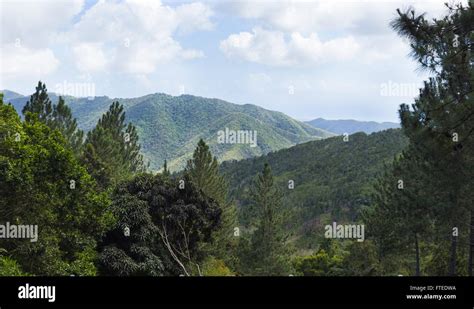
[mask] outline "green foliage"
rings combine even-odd
[[[17,262],[8,257],[2,256],[0,256],[0,276],[25,276],[26,274],[22,272]]]
[[[344,270],[344,275],[359,276],[369,276],[380,275],[380,268],[381,268],[377,253],[377,249],[373,242],[369,240],[365,240],[364,242],[352,242],[347,248],[347,254],[344,255],[342,265],[339,266]]]
[[[204,276],[232,276],[235,274],[226,266],[225,262],[219,259],[213,258],[215,257],[211,257],[204,260],[202,268],[202,272]]]
[[[36,92],[32,95],[31,94],[30,100],[26,102],[25,106],[23,108],[22,112],[25,116],[27,120],[35,114],[36,114],[41,122],[47,123],[51,118],[53,110],[53,105],[47,93],[47,89],[45,84],[39,81],[36,88]],[[29,111],[32,115],[26,115]]]
[[[209,241],[212,233],[219,227],[221,211],[216,203],[199,192],[190,181],[186,181],[184,188],[180,188],[179,180],[171,180],[160,175],[141,174],[128,181],[121,183],[114,192],[112,210],[117,219],[117,223],[114,229],[107,235],[101,255],[101,265],[105,274],[120,275],[174,275],[183,274],[187,275],[202,274],[199,265],[204,258],[200,249],[200,243]],[[125,232],[126,228],[131,233],[128,237]]]
[[[449,7],[449,14],[442,19],[428,20],[422,15],[416,15],[412,9],[405,12],[398,11],[399,16],[392,24],[399,34],[411,41],[412,55],[422,67],[435,76],[426,81],[413,105],[401,104],[399,112],[404,133],[409,139],[409,147],[377,185],[373,209],[369,210],[366,220],[378,249],[379,258],[382,262],[386,259],[403,261],[407,254],[413,256],[411,274],[418,275],[424,273],[442,275],[452,275],[466,273],[466,268],[472,273],[474,222],[472,203],[473,198],[474,154],[472,97],[474,76],[472,47],[474,26],[474,14],[472,4],[467,8],[460,5]],[[458,271],[459,260],[470,260],[464,270]],[[403,188],[397,188],[396,181],[404,181]],[[458,248],[458,243],[470,246],[469,250],[464,247]],[[470,256],[466,259],[466,253],[470,250]],[[455,236],[454,228],[459,230]]]
[[[272,173],[269,165],[265,163],[262,173],[257,176],[252,192],[252,199],[256,212],[257,221],[256,230],[251,234],[250,243],[246,250],[241,252],[242,258],[246,263],[245,267],[242,271],[246,274],[267,276],[272,275],[287,275],[291,273],[290,256],[292,252],[287,243],[288,235],[284,230],[283,223],[284,214],[281,202],[281,192],[274,186]]]
[[[66,105],[64,100],[61,96],[59,99],[58,104],[53,106],[52,119],[49,123],[52,129],[58,129],[75,152],[78,157],[82,149],[84,136],[83,131],[79,130],[77,126],[77,122],[75,118],[73,118],[70,108]]]
[[[193,159],[188,161],[185,171],[185,175],[189,178],[191,182],[207,196],[215,200],[218,204],[221,210],[221,219],[222,223],[220,229],[214,233],[212,244],[208,249],[210,254],[225,261],[230,264],[235,265],[235,250],[237,245],[234,233],[234,228],[238,226],[235,204],[228,197],[228,184],[224,177],[219,174],[218,167],[217,158],[213,157],[206,143],[201,138],[193,155]]]
[[[3,246],[24,271],[36,275],[44,275],[91,274],[95,272],[95,254],[91,254],[95,248],[97,242],[111,223],[111,216],[106,210],[109,201],[106,195],[97,192],[95,182],[77,160],[58,130],[53,131],[35,116],[27,111],[28,121],[22,122],[11,105],[5,105],[0,101],[0,221],[15,224],[38,225],[38,242],[33,242],[23,239],[7,239]],[[72,189],[70,181],[75,181]],[[82,267],[75,267],[78,263]]]
[[[239,161],[225,162],[221,165],[221,172],[229,181],[232,196],[239,206],[239,215],[241,223],[247,226],[255,225],[255,214],[251,208],[252,201],[249,188],[252,183],[254,172],[267,162],[271,165],[274,176],[274,185],[284,194],[282,200],[283,208],[290,210],[284,224],[288,231],[293,232],[294,236],[292,240],[301,249],[315,249],[324,234],[320,218],[327,217],[328,223],[335,221],[339,222],[358,220],[361,208],[369,205],[376,176],[381,175],[384,169],[407,144],[407,140],[399,129],[393,129],[368,135],[361,133],[350,135],[348,142],[344,142],[342,136],[300,144],[290,148],[271,153],[266,156]],[[289,180],[294,180],[294,189],[289,188]]]
[[[165,177],[169,178],[171,175],[171,174],[168,168],[167,164],[167,160],[165,160],[163,166],[163,170],[162,168],[161,174]]]
[[[135,127],[130,123],[125,125],[125,114],[123,106],[118,102],[114,102],[106,113],[101,118],[94,129],[87,134],[85,150],[83,154],[83,162],[87,166],[89,173],[93,176],[103,189],[113,185],[137,172],[143,172],[145,168],[142,155],[140,153],[140,146],[138,143],[138,135]]]
[[[305,276],[331,276],[340,275],[343,261],[342,257],[336,255],[334,256],[329,256],[329,254],[323,250],[321,250],[310,256],[300,256],[295,258],[293,262],[296,275]]]
[[[279,112],[267,110],[251,104],[239,105],[216,99],[212,99],[188,95],[174,96],[158,93],[137,98],[119,99],[127,115],[126,121],[133,123],[140,138],[141,149],[145,159],[150,162],[150,169],[157,171],[162,167],[165,159],[167,159],[168,168],[174,172],[184,168],[188,160],[192,158],[193,152],[199,140],[203,139],[220,162],[227,160],[237,160],[257,156],[281,149],[287,148],[299,143],[335,135],[295,120]],[[93,130],[97,122],[116,99],[105,97],[95,97],[91,100],[84,98],[64,97],[65,101],[72,110],[73,115],[78,119],[78,124],[81,129],[87,131]],[[257,131],[257,147],[239,144],[217,144],[217,132],[226,128]],[[23,97],[10,100],[20,111],[27,99]],[[56,103],[58,98],[51,95],[51,100]]]
[[[83,131],[79,130],[78,128],[76,119],[72,115],[71,110],[65,103],[64,99],[61,97],[58,98],[58,102],[55,106],[51,101],[48,95],[46,85],[40,81],[39,81],[35,92],[27,102],[22,111],[27,121],[31,121],[33,117],[38,117],[39,120],[47,125],[52,129],[56,129],[60,131],[66,140],[68,144],[74,151],[77,156],[79,155],[83,144]]]

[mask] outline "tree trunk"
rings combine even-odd
[[[415,245],[416,263],[415,276],[420,276],[420,258],[419,245],[417,233],[415,233]]]
[[[449,271],[449,275],[451,276],[455,276],[456,274],[456,260],[457,242],[457,236],[456,236],[452,234],[451,249],[451,253]]]

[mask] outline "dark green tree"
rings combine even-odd
[[[433,231],[432,227],[434,223],[433,208],[436,204],[436,193],[431,190],[430,175],[425,175],[423,170],[419,170],[423,162],[417,155],[416,151],[409,148],[396,158],[391,166],[387,166],[385,173],[375,184],[375,190],[371,199],[373,207],[366,209],[363,214],[368,231],[369,238],[373,240],[377,246],[379,261],[396,260],[413,252],[413,268],[410,274],[417,276],[421,275],[421,260],[420,243],[424,237],[429,238]],[[393,275],[402,270],[389,267],[381,271]],[[389,263],[391,267],[397,264]]]
[[[234,234],[234,230],[238,225],[235,204],[228,197],[228,184],[226,180],[219,172],[217,158],[213,157],[208,146],[201,138],[193,154],[193,158],[187,162],[185,173],[192,183],[207,196],[215,200],[221,208],[222,214],[222,224],[220,229],[214,234],[213,241],[213,245],[209,249],[211,254],[218,258],[223,260],[227,263],[235,265],[235,252],[237,244],[237,238]]]
[[[22,111],[27,121],[31,120],[31,118],[35,113],[39,120],[49,126],[50,128],[59,130],[66,140],[77,156],[79,156],[83,144],[84,132],[78,129],[76,120],[72,115],[70,108],[65,104],[64,100],[60,95],[58,102],[58,104],[54,105],[49,98],[47,91],[46,85],[40,81],[39,82],[35,92],[27,102]],[[32,114],[28,115],[27,116],[28,112]]]
[[[93,179],[79,163],[62,135],[56,130],[52,130],[41,121],[36,113],[26,112],[27,121],[22,122],[12,106],[0,103],[0,222],[8,222],[19,225],[38,225],[37,242],[26,239],[9,239],[2,243],[2,247],[7,251],[11,258],[17,262],[23,271],[33,275],[96,275],[96,244],[112,222],[112,218],[107,209],[109,201],[105,194],[97,193],[96,183]]]
[[[65,138],[68,143],[73,149],[77,156],[79,156],[82,149],[83,144],[84,140],[84,132],[78,128],[76,119],[72,115],[71,109],[66,105],[64,100],[60,95],[59,99],[58,104],[53,106],[52,118],[49,122],[52,129],[58,129],[62,134]]]
[[[411,8],[405,12],[398,11],[399,17],[392,24],[399,34],[410,41],[412,49],[412,56],[420,63],[421,67],[434,75],[425,83],[419,96],[411,106],[404,104],[400,107],[400,116],[404,132],[427,164],[435,168],[428,171],[434,179],[438,180],[435,186],[440,196],[444,197],[444,206],[437,207],[438,223],[444,221],[449,226],[446,230],[451,231],[452,227],[457,227],[466,234],[470,225],[470,253],[468,267],[471,276],[474,250],[474,211],[472,203],[473,198],[474,144],[474,104],[473,100],[474,64],[473,44],[474,36],[474,5],[471,1],[467,7],[462,5],[448,6],[449,12],[443,19],[428,20],[422,15],[417,15]],[[455,275],[457,239],[454,235],[451,242],[450,274]],[[471,213],[470,223],[466,218],[466,211]],[[445,235],[450,237],[451,232]]]
[[[95,178],[103,189],[107,188],[111,185],[118,183],[119,181],[131,176],[135,173],[143,172],[145,168],[142,155],[140,153],[140,146],[138,142],[139,138],[135,127],[130,123],[126,126],[125,121],[126,116],[122,105],[118,102],[114,102],[106,113],[102,117],[94,129],[88,132],[85,144],[85,148],[82,160],[86,165],[90,174]]]
[[[171,175],[171,174],[168,168],[167,164],[167,160],[165,159],[164,161],[162,175],[165,177],[169,178]]]
[[[289,275],[291,272],[291,264],[290,260],[291,252],[287,243],[287,239],[289,235],[285,232],[283,224],[285,215],[282,207],[281,198],[281,193],[276,187],[273,182],[273,178],[270,166],[265,163],[262,173],[258,175],[252,190],[252,196],[257,215],[258,221],[256,229],[252,235],[250,241],[249,251],[244,253],[244,260],[248,267],[247,272],[252,275],[264,276],[277,275]]]
[[[47,93],[47,89],[45,84],[39,81],[34,94],[32,94],[24,107],[22,111],[28,121],[27,111],[33,114],[37,114],[40,121],[47,123],[51,118],[53,111],[53,105]]]
[[[219,228],[221,212],[218,205],[195,188],[191,182],[186,181],[184,188],[178,180],[171,180],[159,174],[155,176],[148,174],[141,174],[119,185],[113,195],[112,210],[117,219],[116,227],[107,235],[101,255],[101,268],[105,274],[120,275],[202,275],[200,266],[205,257],[200,245],[201,243],[210,241],[212,232]]]

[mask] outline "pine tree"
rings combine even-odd
[[[213,157],[206,143],[201,138],[193,154],[193,159],[188,161],[185,169],[185,173],[197,188],[198,188],[207,196],[215,200],[221,208],[222,214],[222,226],[214,235],[213,240],[214,244],[210,250],[212,255],[225,261],[230,264],[235,264],[235,258],[234,253],[236,245],[236,238],[234,235],[234,230],[237,226],[237,220],[235,204],[228,199],[228,185],[226,180],[219,174],[217,158]]]
[[[65,104],[64,100],[60,95],[58,102],[58,104],[54,105],[49,98],[45,84],[39,81],[35,92],[27,102],[22,111],[27,121],[31,121],[35,113],[39,120],[49,126],[50,128],[59,130],[75,153],[78,157],[82,149],[84,133],[78,129],[76,120],[72,115],[70,108]]]
[[[58,104],[53,106],[52,118],[49,122],[52,129],[58,129],[63,135],[68,143],[75,152],[78,156],[82,148],[84,140],[84,132],[78,129],[76,119],[72,115],[71,109],[66,105],[64,100],[60,95],[58,102]]]
[[[167,160],[165,159],[164,161],[162,175],[167,178],[169,178],[171,174],[168,168],[167,164]]]
[[[146,170],[143,161],[143,157],[140,153],[140,146],[138,142],[139,138],[135,127],[130,123],[126,126],[125,121],[126,116],[122,105],[118,102],[113,102],[108,111],[102,117],[94,129],[88,132],[85,143],[86,145],[82,160],[87,166],[89,171],[96,179],[103,189],[109,186],[136,173]]]
[[[448,15],[442,19],[429,21],[422,15],[416,15],[413,9],[404,12],[398,11],[399,17],[393,23],[393,28],[410,41],[412,49],[412,55],[420,64],[422,68],[431,72],[434,76],[425,82],[419,96],[411,106],[403,104],[399,112],[404,132],[410,139],[410,143],[415,146],[428,167],[434,167],[428,171],[436,182],[435,186],[439,196],[443,198],[444,205],[437,207],[438,224],[444,222],[448,231],[455,227],[462,227],[465,232],[469,224],[471,233],[469,264],[468,268],[471,275],[474,256],[474,211],[472,203],[473,198],[474,160],[474,104],[473,99],[474,83],[474,55],[473,51],[474,31],[474,5],[471,1],[467,8],[462,5],[450,6]],[[456,237],[452,237],[450,269],[450,274],[455,275],[456,255]],[[470,224],[465,215],[466,210],[471,212]]]
[[[375,184],[375,190],[371,199],[373,207],[365,210],[363,214],[364,220],[368,229],[368,234],[377,246],[379,261],[397,260],[405,255],[414,252],[414,269],[409,273],[417,276],[421,275],[421,257],[420,244],[422,239],[429,236],[432,232],[433,218],[433,206],[436,206],[436,192],[431,191],[430,180],[430,175],[426,175],[420,168],[420,158],[416,156],[417,152],[409,148],[395,159],[391,166],[387,166],[385,173]],[[387,273],[393,275],[402,270],[391,269],[392,263],[388,263],[387,269],[382,270]]]
[[[247,253],[248,257],[246,259],[249,264],[250,274],[267,276],[272,275],[289,275],[291,271],[290,259],[291,251],[286,243],[288,236],[285,232],[283,224],[284,220],[284,214],[281,201],[281,194],[274,184],[270,166],[266,163],[261,174],[257,176],[252,194],[254,205],[257,211],[258,221],[257,229],[252,235],[250,241],[250,252]]]
[[[53,106],[51,101],[47,93],[47,89],[45,84],[39,81],[34,94],[32,94],[30,98],[27,102],[22,111],[22,112],[27,120],[32,116],[32,114],[37,114],[40,121],[46,123],[50,120],[53,110]],[[29,116],[28,113],[28,112],[32,113]]]

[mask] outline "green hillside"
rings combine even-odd
[[[266,161],[270,164],[278,186],[282,190],[285,207],[293,210],[294,217],[288,219],[290,226],[299,240],[300,247],[307,248],[316,241],[316,235],[320,235],[321,226],[333,221],[346,220],[354,221],[358,219],[358,211],[365,205],[369,204],[368,193],[371,189],[376,175],[380,174],[386,164],[390,164],[395,156],[408,144],[400,129],[390,129],[369,135],[358,133],[349,136],[349,141],[345,142],[342,136],[334,137],[323,140],[304,143],[263,156],[239,161],[225,162],[221,165],[221,170],[230,182],[231,193],[240,206],[242,222],[250,224],[252,219],[248,195],[252,180],[257,172],[261,170]],[[294,189],[289,189],[288,184],[290,180],[294,180]]]
[[[106,111],[111,103],[116,100],[123,104],[127,115],[127,120],[133,123],[137,127],[144,156],[150,163],[150,167],[154,170],[159,170],[166,159],[171,170],[180,170],[190,157],[200,138],[204,139],[219,160],[241,159],[265,154],[311,140],[324,138],[335,135],[326,131],[295,120],[279,112],[270,111],[251,104],[239,105],[216,99],[203,98],[189,95],[173,96],[162,94],[151,94],[139,98],[113,99],[106,97],[83,98],[65,97],[66,103],[71,107],[73,116],[77,118],[80,128],[87,131],[93,128],[102,114]],[[257,131],[257,147],[251,147],[247,144],[217,144],[217,132],[226,128],[233,130],[246,130]],[[28,97],[22,96],[16,96],[9,100],[20,113]],[[53,102],[57,102],[58,97],[50,92],[50,97]]]

